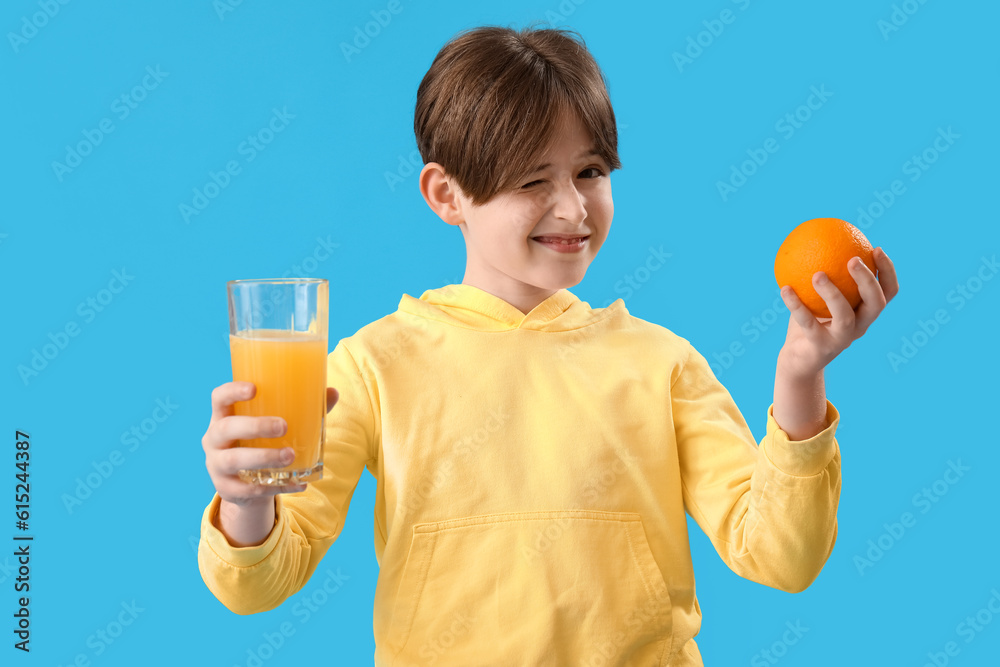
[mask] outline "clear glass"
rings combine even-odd
[[[326,410],[326,380],[328,329],[328,281],[321,279],[293,279],[274,279],[236,280],[227,282],[230,329],[230,343],[233,380],[254,382],[257,389],[254,399],[234,403],[234,414],[250,416],[279,416],[287,422],[287,434],[278,438],[262,438],[238,441],[238,446],[272,448],[292,447],[295,452],[294,462],[285,467],[239,471],[240,479],[250,483],[264,485],[280,485],[304,483],[321,479]]]

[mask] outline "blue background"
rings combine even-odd
[[[521,1],[483,4],[400,1],[401,11],[350,58],[342,50],[387,2],[243,2],[224,11],[209,0],[150,3],[10,0],[0,9],[3,142],[0,259],[8,295],[3,331],[2,544],[13,544],[14,429],[31,433],[32,653],[16,652],[9,628],[15,605],[13,557],[0,555],[1,663],[69,665],[81,654],[94,665],[176,664],[249,665],[266,635],[288,621],[295,632],[264,664],[295,664],[323,652],[326,664],[371,664],[371,608],[377,573],[373,544],[374,479],[364,473],[343,532],[304,591],[272,612],[242,618],[223,608],[200,580],[195,557],[199,520],[212,493],[200,441],[210,419],[210,389],[230,379],[224,281],[286,274],[325,277],[331,281],[332,342],[395,310],[401,296],[462,281],[465,258],[462,236],[425,206],[405,159],[415,150],[412,117],[417,85],[440,47],[459,30],[483,24],[522,25],[545,20],[580,31],[610,81],[624,168],[612,175],[616,212],[612,234],[575,294],[596,308],[622,297],[632,314],[679,332],[712,361],[758,437],[763,435],[774,369],[787,321],[772,274],[775,249],[794,226],[811,217],[833,216],[855,221],[898,178],[907,189],[863,229],[895,261],[902,289],[872,328],[827,368],[827,393],[840,410],[843,481],[836,549],[810,589],[794,596],[740,579],[729,571],[693,521],[691,541],[704,624],[698,640],[707,665],[812,665],[922,665],[952,641],[959,652],[949,664],[989,665],[1000,652],[1000,618],[962,634],[958,625],[984,608],[999,583],[995,471],[1000,463],[996,430],[998,281],[984,262],[997,253],[997,4],[897,2],[899,30],[886,31],[895,9],[891,2],[803,3],[753,0],[674,3]],[[717,186],[771,136],[781,146],[735,193],[722,197]],[[122,434],[152,416],[158,399],[178,406],[133,452],[122,445]],[[814,85],[833,94],[790,137],[775,125],[806,102]],[[187,221],[180,211],[232,159],[240,171]],[[347,581],[308,620],[296,607],[338,569]],[[294,116],[251,161],[240,143],[269,125],[275,109]],[[905,165],[950,128],[957,137],[914,182]],[[65,499],[117,449],[120,462],[82,502],[67,507]],[[114,128],[72,170],[53,169],[104,120]],[[80,328],[35,376],[18,373],[70,323]],[[142,611],[111,645],[96,639],[132,603]],[[148,67],[161,73],[125,118],[119,97],[142,85]],[[936,483],[943,494],[923,513],[913,497]],[[672,255],[659,271],[645,272],[651,246]],[[906,511],[916,519],[898,540],[886,531]],[[879,539],[890,547],[868,567],[858,563]],[[942,481],[951,460],[969,468],[953,485]],[[106,292],[115,270],[132,277],[119,293]],[[792,645],[784,631],[797,622],[808,630]],[[690,48],[695,57],[679,65],[674,55]],[[742,343],[743,355],[725,358],[731,344]],[[99,313],[86,305],[87,298],[106,300]]]

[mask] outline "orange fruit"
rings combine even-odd
[[[872,245],[860,230],[848,222],[835,218],[817,218],[801,223],[789,234],[778,249],[774,267],[775,275],[779,288],[789,284],[807,308],[817,317],[827,318],[832,317],[823,299],[813,287],[812,276],[816,271],[823,271],[848,300],[852,308],[856,308],[861,301],[858,287],[848,269],[848,262],[857,255],[872,272],[876,273]]]

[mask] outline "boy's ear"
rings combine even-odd
[[[428,205],[442,220],[451,225],[459,225],[465,221],[458,186],[439,163],[429,162],[422,169],[419,178],[420,191]]]

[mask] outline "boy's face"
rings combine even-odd
[[[575,114],[564,114],[547,149],[538,161],[538,166],[548,164],[545,168],[524,175],[516,190],[500,194],[482,206],[476,206],[456,187],[456,205],[460,213],[457,218],[467,246],[467,265],[464,283],[473,285],[501,297],[526,312],[557,290],[579,284],[609,233],[613,215],[613,206],[608,166],[601,157],[592,153],[593,146],[586,128]],[[581,249],[563,253],[535,238],[546,235],[586,237]]]

